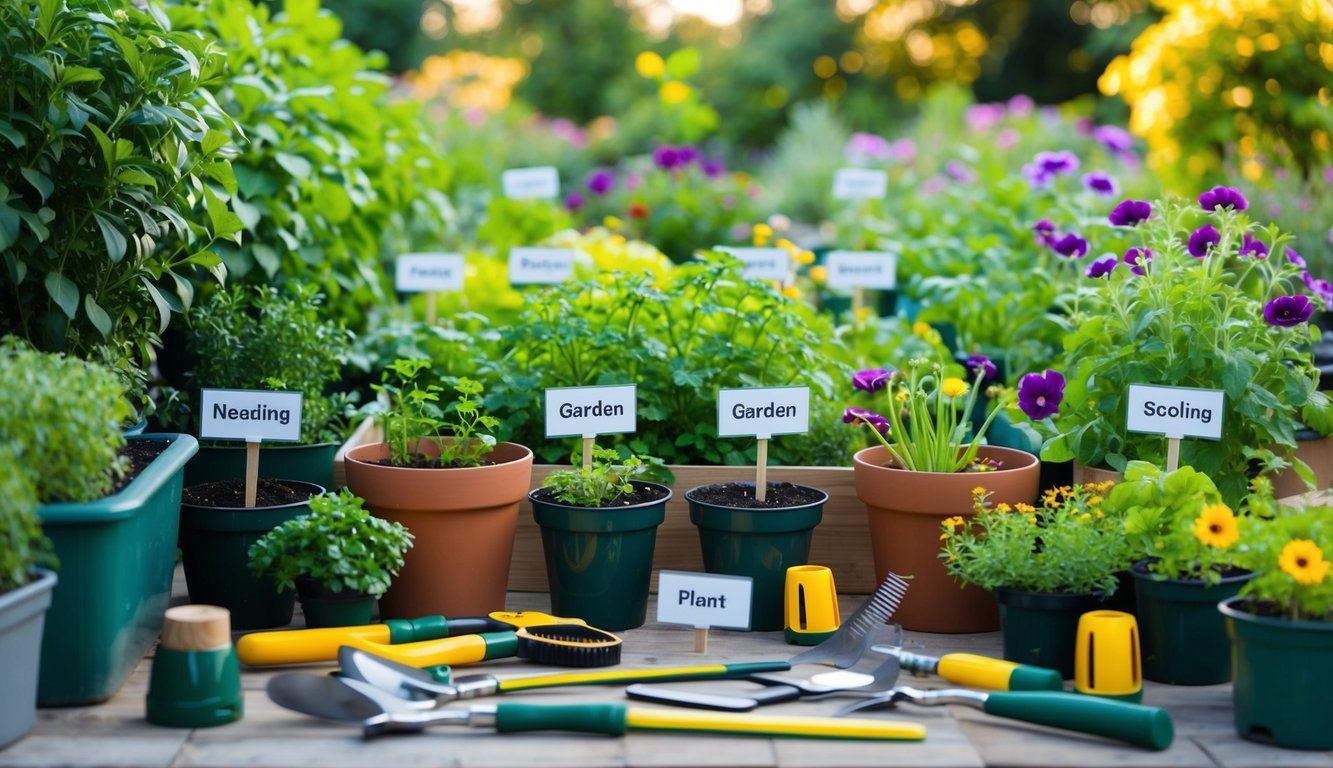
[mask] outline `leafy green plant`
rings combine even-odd
[[[484,412],[481,397],[484,385],[473,379],[459,378],[453,386],[458,395],[452,406],[452,418],[447,418],[439,402],[443,387],[432,383],[424,384],[418,379],[431,361],[419,359],[401,359],[393,362],[384,372],[381,384],[372,385],[373,390],[387,396],[388,406],[375,402],[368,408],[384,431],[386,441],[390,447],[391,461],[397,465],[408,465],[416,461],[439,467],[479,467],[496,444],[496,439],[490,432],[500,425],[499,419]],[[432,439],[441,450],[437,459],[429,459],[418,450],[421,439]]]
[[[661,465],[660,460],[652,458],[647,462],[642,458],[634,455],[622,459],[618,451],[596,445],[593,449],[591,466],[556,471],[549,474],[543,482],[542,488],[548,489],[559,502],[582,507],[612,507],[623,495],[635,492],[632,481],[649,472],[652,464]]]
[[[20,334],[42,349],[104,360],[135,384],[142,400],[153,352],[173,314],[187,310],[194,297],[193,274],[205,269],[220,281],[225,271],[213,247],[238,238],[243,224],[227,201],[237,188],[229,158],[235,153],[224,116],[215,108],[209,89],[224,72],[224,55],[211,41],[171,27],[159,2],[132,3],[115,0],[12,0],[0,4],[0,217],[0,293],[0,333]]]
[[[986,489],[979,487],[973,490],[975,515],[969,520],[955,516],[943,521],[941,539],[943,543],[940,555],[949,573],[962,581],[988,589],[1005,588],[1037,592],[1059,592],[1078,593],[1101,590],[1111,595],[1117,586],[1115,572],[1128,566],[1127,552],[1119,517],[1103,510],[1102,503],[1110,483],[1088,484],[1048,489],[1039,508],[1020,503],[1011,508],[1009,504],[988,505]]]
[[[43,535],[37,511],[37,498],[31,471],[25,471],[16,445],[0,444],[0,461],[11,470],[0,474],[0,497],[5,500],[0,506],[0,594],[22,587],[29,582],[34,568],[40,565],[54,566],[55,562],[50,541]]]
[[[1239,549],[1237,563],[1257,574],[1241,588],[1240,595],[1246,599],[1247,609],[1256,614],[1305,621],[1333,621],[1333,569],[1325,553],[1333,554],[1333,508],[1319,504],[1280,506],[1273,501],[1272,484],[1262,477],[1257,478],[1247,499],[1249,514],[1240,519],[1240,535],[1245,545]]]
[[[363,508],[364,500],[345,489],[339,493],[328,493],[310,498],[310,514],[287,521],[265,534],[249,548],[250,567],[256,576],[271,575],[279,592],[293,588],[298,577],[309,576],[330,591],[382,596],[404,564],[404,555],[413,545],[413,536],[404,526],[373,516]]]

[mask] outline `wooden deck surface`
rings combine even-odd
[[[0,752],[0,766],[250,766],[274,768],[364,766],[459,766],[469,768],[540,766],[544,768],[766,766],[790,768],[849,766],[959,766],[1200,767],[1319,766],[1333,768],[1333,753],[1288,751],[1243,741],[1235,735],[1231,721],[1230,686],[1176,687],[1148,683],[1144,703],[1167,708],[1174,718],[1177,739],[1168,751],[1154,752],[1097,738],[992,717],[960,706],[927,709],[908,705],[867,716],[915,721],[927,725],[927,739],[921,743],[861,742],[635,733],[622,737],[568,735],[551,733],[498,735],[486,730],[441,725],[424,734],[391,736],[364,742],[356,725],[324,722],[279,708],[268,700],[263,688],[273,671],[246,669],[242,674],[246,695],[244,719],[226,726],[194,730],[159,727],[144,721],[144,703],[151,663],[150,654],[111,700],[96,706],[39,710],[39,722],[30,735]],[[781,632],[750,633],[713,630],[705,657],[694,653],[691,629],[652,623],[656,606],[649,604],[650,624],[624,633],[623,668],[788,658],[800,649],[783,643]],[[933,655],[959,651],[1000,655],[999,633],[960,636],[906,633],[908,648]],[[507,699],[549,702],[625,700],[619,687],[583,687],[509,694]],[[498,660],[458,670],[460,674],[484,671],[503,677],[553,670],[517,660]],[[774,705],[764,711],[773,714],[828,714],[846,702],[845,698]],[[509,609],[550,610],[544,593],[513,592]],[[738,680],[674,684],[734,690],[749,685]],[[844,616],[864,598],[843,596]],[[911,684],[939,687],[937,680],[910,678]],[[184,602],[184,587],[178,571],[176,602]],[[319,674],[333,668],[331,663],[308,668]]]

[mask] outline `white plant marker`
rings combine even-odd
[[[595,437],[600,434],[632,433],[636,430],[637,404],[635,385],[549,388],[545,390],[546,437],[580,437],[582,441],[582,465],[585,470],[591,469]]]
[[[255,507],[257,489],[259,452],[262,440],[299,442],[303,395],[299,392],[252,390],[205,389],[201,391],[201,438],[246,441],[245,507]]]
[[[766,499],[768,442],[774,434],[803,434],[809,430],[809,388],[804,386],[721,389],[718,398],[718,437],[739,436],[753,436],[757,438],[756,477],[756,500],[763,503]]]
[[[1217,440],[1221,439],[1225,397],[1223,390],[1167,386],[1155,386],[1130,384],[1127,398],[1127,431],[1163,435],[1167,438],[1167,472],[1173,471],[1179,467],[1180,440],[1186,436]]]
[[[753,586],[753,578],[746,576],[724,575],[662,570],[659,574],[657,621],[664,623],[682,624],[693,628],[694,653],[707,653],[709,629],[713,626],[741,629],[749,629]]]
[[[436,323],[436,305],[438,291],[460,291],[464,288],[465,258],[461,253],[409,253],[400,256],[395,265],[395,288],[402,292],[420,292],[425,294],[425,316],[428,326]]]

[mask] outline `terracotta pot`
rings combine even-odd
[[[881,580],[889,571],[911,577],[909,589],[892,620],[911,630],[941,633],[963,633],[993,631],[999,628],[999,616],[992,593],[970,584],[963,587],[948,573],[939,557],[941,522],[950,516],[972,517],[972,489],[980,485],[990,491],[990,503],[1034,503],[1038,493],[1040,466],[1036,456],[1019,450],[992,446],[981,446],[977,456],[1002,462],[1000,470],[981,473],[936,473],[908,471],[888,466],[889,453],[882,445],[859,450],[853,460],[857,496],[867,506],[875,571]]]
[[[1093,467],[1074,462],[1072,480],[1076,484],[1111,482],[1118,483],[1124,480],[1123,473],[1113,469],[1104,467]]]
[[[348,450],[344,461],[348,489],[366,500],[366,508],[379,517],[404,525],[415,537],[414,547],[406,553],[404,567],[380,602],[381,618],[413,618],[426,615],[479,616],[504,609],[509,570],[520,502],[528,494],[534,454],[526,447],[512,443],[499,443],[486,459],[495,463],[471,468],[420,469],[394,467],[377,463],[390,455],[387,443],[375,443]],[[424,440],[419,447],[424,454],[439,455],[439,446]]]

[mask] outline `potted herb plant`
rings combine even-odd
[[[1231,648],[1216,603],[1236,595],[1253,573],[1236,565],[1240,539],[1238,520],[1211,479],[1187,465],[1168,473],[1146,462],[1130,462],[1125,469],[1125,479],[1109,491],[1104,506],[1105,512],[1123,520],[1125,534],[1132,546],[1133,574],[1142,649],[1143,677],[1159,682],[1193,685],[1221,684],[1231,678]]]
[[[412,545],[412,534],[401,525],[375,517],[363,508],[363,500],[344,490],[338,493],[328,493],[309,499],[309,514],[284,522],[258,539],[248,550],[252,572],[258,577],[270,576],[278,592],[294,589],[301,603],[307,627],[353,626],[370,623],[376,600],[383,595],[404,564],[404,555]]]
[[[936,554],[941,524],[953,516],[966,520],[974,514],[973,488],[986,487],[994,504],[1031,504],[1037,496],[1040,467],[1036,456],[1019,450],[982,444],[985,431],[995,416],[994,408],[974,433],[967,418],[974,407],[987,367],[977,364],[972,384],[948,374],[942,365],[917,358],[909,361],[907,372],[872,369],[859,372],[852,378],[855,389],[871,393],[881,392],[888,399],[885,417],[866,409],[849,407],[843,417],[847,423],[868,425],[879,444],[858,451],[853,458],[857,497],[867,506],[876,574],[891,572],[913,577],[912,588],[895,613],[895,619],[908,629],[932,632],[974,632],[996,630],[1000,619],[991,593],[972,584],[959,591]]]
[[[541,535],[552,607],[555,615],[581,618],[594,626],[613,631],[636,628],[645,622],[657,527],[663,522],[672,490],[664,485],[640,479],[653,465],[634,455],[623,459],[615,449],[594,447],[591,466],[550,472],[539,487],[528,494]]]
[[[390,619],[425,615],[480,615],[503,609],[519,505],[529,490],[533,457],[530,449],[514,443],[497,442],[492,433],[499,421],[482,411],[482,384],[468,378],[458,379],[450,415],[440,403],[440,385],[421,385],[419,378],[429,361],[403,359],[389,365],[375,389],[386,397],[388,406],[375,402],[372,407],[386,440],[349,449],[344,460],[348,489],[364,499],[371,513],[407,527],[416,538],[416,547],[408,554],[402,572],[380,601],[381,615]]]
[[[1084,612],[1097,609],[1117,587],[1116,572],[1126,566],[1128,552],[1120,519],[1104,513],[1101,506],[1110,483],[1088,484],[1047,489],[1039,507],[1027,504],[988,504],[989,492],[983,487],[973,488],[975,514],[968,520],[956,516],[943,521],[940,554],[948,573],[961,581],[994,591],[1000,614],[1006,660],[1059,670],[1066,679],[1073,676],[1078,619]]]

